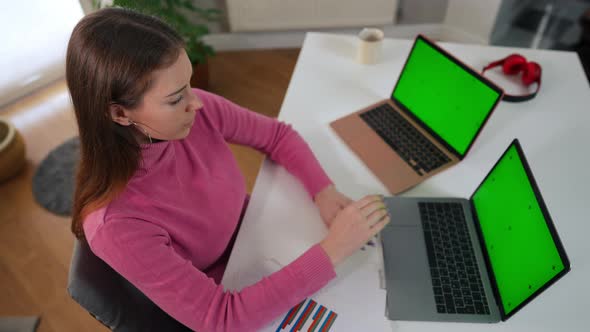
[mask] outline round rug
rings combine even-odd
[[[51,212],[61,216],[70,216],[72,208],[74,186],[75,182],[75,169],[80,157],[79,148],[79,137],[72,137],[50,152],[37,169],[32,180],[32,189],[35,200],[43,207]]]

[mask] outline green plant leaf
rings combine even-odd
[[[213,48],[202,41],[203,36],[209,34],[209,27],[205,24],[195,24],[190,21],[181,10],[187,10],[206,22],[214,22],[219,21],[222,17],[223,11],[213,8],[203,8],[198,6],[191,0],[113,0],[113,6],[128,8],[150,15],[156,16],[168,23],[178,32],[185,42],[187,53],[192,63],[203,63],[208,56],[212,56],[216,53]]]

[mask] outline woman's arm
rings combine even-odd
[[[126,219],[109,220],[99,227],[89,243],[93,252],[139,289],[156,304],[170,315],[190,328],[199,331],[254,331],[264,326],[310,295],[316,292],[336,276],[329,257],[319,244],[312,247],[289,265],[238,292],[225,291],[209,277],[193,266],[189,260],[183,258],[173,249],[169,235],[161,227],[142,220]]]
[[[291,126],[272,118],[250,111],[231,102],[219,96],[201,90],[193,89],[202,100],[204,106],[202,110],[227,142],[250,146],[266,154],[274,161],[280,164],[301,181],[312,198],[319,192],[333,183],[324,171],[308,145],[302,138]]]

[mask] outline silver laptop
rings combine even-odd
[[[451,198],[417,198],[389,197],[385,199],[392,220],[381,233],[387,293],[386,310],[389,320],[476,322],[496,322],[506,320],[564,275],[570,270],[570,264],[521,148],[516,138],[506,150],[469,199]]]

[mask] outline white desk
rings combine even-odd
[[[378,271],[382,265],[380,248],[369,248],[354,255],[337,268],[338,277],[311,298],[339,313],[331,331],[488,331],[590,331],[590,202],[588,192],[590,185],[590,89],[576,53],[441,43],[443,47],[476,68],[516,51],[543,66],[543,86],[538,96],[531,101],[518,104],[501,102],[464,161],[403,194],[410,196],[442,196],[469,197],[473,191],[514,137],[519,138],[572,265],[572,271],[506,322],[496,324],[434,323],[398,321],[392,322],[385,319],[385,291],[379,288]],[[309,33],[305,41],[278,119],[292,124],[310,145],[322,165],[341,191],[355,199],[371,193],[387,194],[386,189],[328,127],[331,121],[390,95],[413,41],[386,39],[383,46],[383,59],[379,64],[370,66],[355,63],[356,38],[351,36]],[[327,232],[315,207],[300,183],[282,168],[266,159],[261,169],[243,223],[222,282],[226,288],[238,290],[262,277],[287,264],[324,237]],[[516,81],[504,78],[497,69],[488,76],[510,91],[518,92]],[[282,316],[264,331],[275,331]]]

